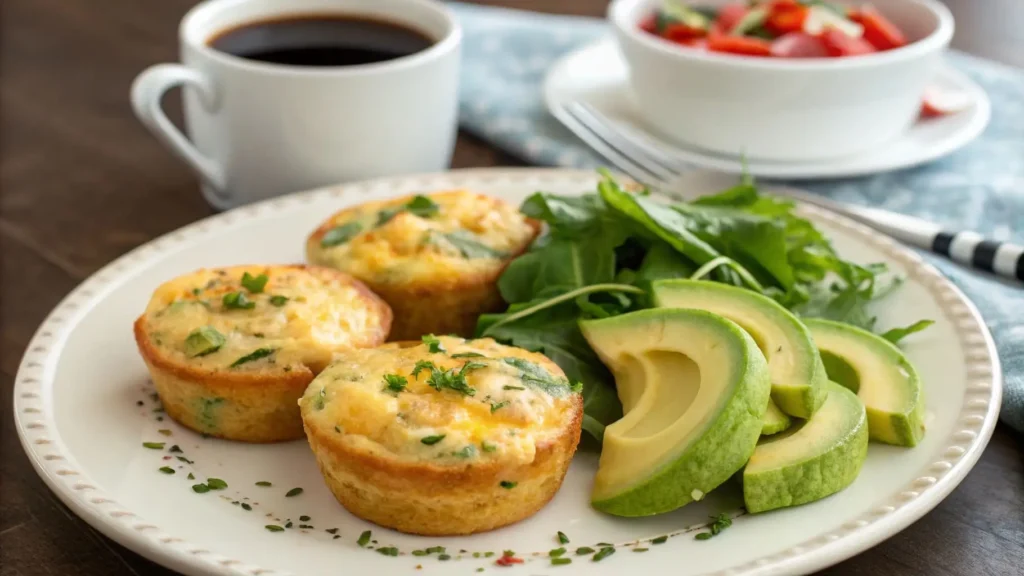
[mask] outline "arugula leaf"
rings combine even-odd
[[[884,332],[881,336],[892,343],[896,344],[905,337],[926,329],[934,323],[934,320],[921,320],[905,327],[899,328],[894,328]]]

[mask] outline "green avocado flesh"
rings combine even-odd
[[[866,457],[868,441],[868,424],[864,406],[853,392],[837,384],[830,382],[826,385],[827,399],[811,419],[783,433],[763,439],[756,448],[743,473],[743,488],[745,505],[748,511],[754,513],[811,502],[841,491],[855,480]]]
[[[778,408],[788,415],[806,419],[815,412],[824,400],[823,388],[827,381],[826,371],[809,330],[791,313],[772,299],[748,290],[713,282],[688,280],[660,280],[652,284],[653,301],[657,307],[701,309],[723,316],[738,324],[753,337],[767,360],[772,384],[771,397]]]
[[[694,500],[699,500],[742,468],[751,455],[762,430],[762,419],[769,399],[770,385],[767,363],[753,339],[736,324],[720,316],[699,310],[660,308],[579,323],[584,337],[613,374],[625,416],[607,427],[592,496],[592,504],[596,509],[619,516],[645,516],[672,511]]]
[[[762,426],[761,435],[773,435],[787,430],[792,424],[791,418],[779,409],[772,400],[769,400],[762,422]]]
[[[875,441],[902,446],[915,446],[924,435],[924,401],[920,379],[914,367],[898,347],[877,335],[847,324],[809,318],[805,323],[811,331],[818,346],[830,378],[856,393],[866,407],[870,438]]]

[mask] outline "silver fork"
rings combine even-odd
[[[921,219],[874,208],[839,203],[810,193],[786,187],[773,187],[771,191],[848,216],[906,244],[934,252],[962,264],[1012,279],[1024,282],[1024,247],[1007,242],[989,240],[972,231],[947,231],[937,224]],[[642,184],[680,196],[685,193],[679,189],[678,183],[681,177],[694,170],[693,166],[661,150],[647,139],[633,134],[612,121],[594,107],[584,102],[575,101],[562,103],[553,113],[565,126],[622,172]]]

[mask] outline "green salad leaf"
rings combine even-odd
[[[809,221],[797,214],[791,201],[760,194],[754,182],[746,177],[735,187],[685,203],[665,204],[646,194],[625,189],[604,171],[596,192],[578,196],[563,196],[542,192],[531,195],[521,206],[522,213],[546,223],[546,229],[526,253],[512,261],[497,282],[501,295],[509,305],[505,312],[481,315],[476,334],[544,354],[560,366],[570,382],[582,382],[585,431],[600,441],[605,427],[623,415],[612,377],[577,328],[579,320],[611,316],[650,306],[648,294],[652,281],[669,278],[690,278],[726,283],[761,292],[800,316],[828,318],[871,330],[876,323],[868,305],[899,286],[900,278],[890,275],[883,264],[860,265],[840,258],[828,238]],[[928,320],[890,331],[885,336],[893,342],[928,326]]]

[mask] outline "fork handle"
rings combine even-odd
[[[942,255],[959,263],[1004,277],[1024,282],[1024,246],[986,239],[973,231],[948,231],[931,222],[914,217],[874,208],[840,203],[804,192],[785,189],[784,193],[800,200],[839,212],[907,244]]]

